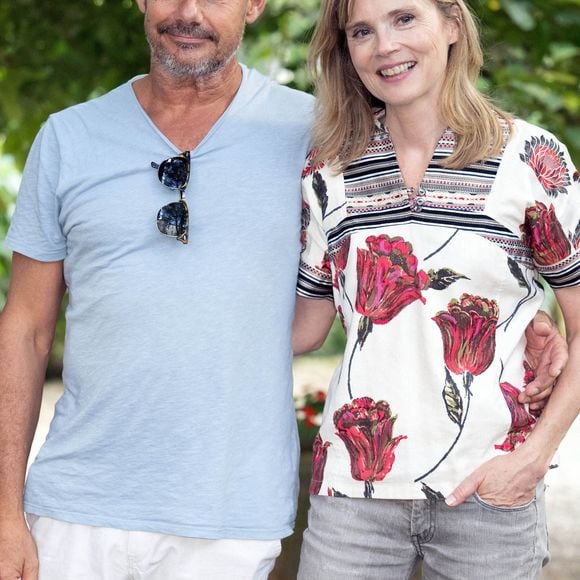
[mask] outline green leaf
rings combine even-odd
[[[525,31],[532,31],[536,26],[536,22],[532,13],[532,7],[526,2],[515,0],[502,0],[502,6],[513,22],[515,24],[521,29]]]
[[[459,390],[448,369],[446,367],[446,379],[443,391],[442,393],[448,415],[452,422],[461,427],[461,423],[463,416],[463,402]]]

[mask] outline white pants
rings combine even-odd
[[[146,532],[136,532],[74,524],[28,514],[27,516],[32,534],[37,544],[40,566],[39,580],[267,580],[281,549],[281,542],[277,540],[212,540],[189,538]]]

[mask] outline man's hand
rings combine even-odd
[[[33,539],[23,517],[17,522],[0,522],[0,580],[38,580],[38,560],[36,547]]]
[[[568,361],[568,349],[566,341],[559,332],[553,320],[544,311],[539,311],[526,329],[525,334],[527,342],[525,356],[527,361],[535,371],[535,379],[527,385],[525,389],[518,398],[520,403],[530,403],[530,410],[539,410],[544,407],[557,378]]]
[[[465,479],[461,483],[446,499],[446,503],[452,507],[459,505],[475,493],[485,502],[491,505],[506,507],[515,507],[525,505],[534,499],[538,482],[544,475],[547,470],[547,466],[539,466],[526,460],[519,448],[509,454],[495,457],[483,464]]]

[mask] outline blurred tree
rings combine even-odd
[[[148,64],[148,49],[143,37],[142,17],[132,0],[89,0],[38,2],[31,0],[12,0],[0,4],[0,124],[0,134],[5,135],[4,152],[14,156],[18,165],[22,166],[31,143],[41,124],[50,113],[101,94],[134,75],[146,71]]]
[[[499,105],[525,119],[549,129],[568,145],[577,165],[580,164],[580,78],[580,0],[479,0],[474,6],[481,19],[484,44],[487,48],[486,63],[482,80],[482,89],[491,94]]]
[[[9,224],[9,217],[13,200],[16,194],[18,175],[14,166],[10,158],[2,156],[2,150],[0,146],[0,237],[6,232]],[[0,309],[4,304],[4,298],[7,290],[10,267],[10,255],[3,245],[0,245]]]
[[[51,112],[99,95],[137,74],[146,72],[148,67],[148,48],[143,35],[142,16],[132,0],[54,0],[46,3],[29,0],[11,0],[0,3],[0,153],[11,155],[18,169],[22,168],[28,149],[41,124]],[[580,0],[471,0],[472,7],[480,18],[488,57],[481,84],[503,107],[552,131],[568,144],[576,161],[580,163],[580,52],[578,31],[580,27]],[[241,60],[286,84],[304,90],[311,88],[305,64],[308,42],[318,11],[319,0],[268,0],[267,11],[256,24],[248,27]],[[3,179],[5,172],[0,172],[0,239],[4,236],[14,195]],[[9,259],[0,246],[0,306],[9,270]]]

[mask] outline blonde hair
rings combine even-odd
[[[317,113],[314,128],[315,161],[335,161],[338,170],[342,170],[365,151],[374,128],[373,108],[385,106],[371,95],[359,78],[350,59],[345,30],[356,0],[322,0],[320,13],[311,44],[309,64],[315,83],[317,99]],[[430,0],[436,4],[444,18],[456,21],[459,33],[457,42],[450,46],[446,74],[441,95],[440,112],[447,125],[457,136],[456,148],[452,155],[442,162],[445,167],[460,168],[499,153],[504,145],[504,125],[510,126],[509,115],[493,105],[475,86],[483,63],[483,55],[475,18],[463,0]]]

